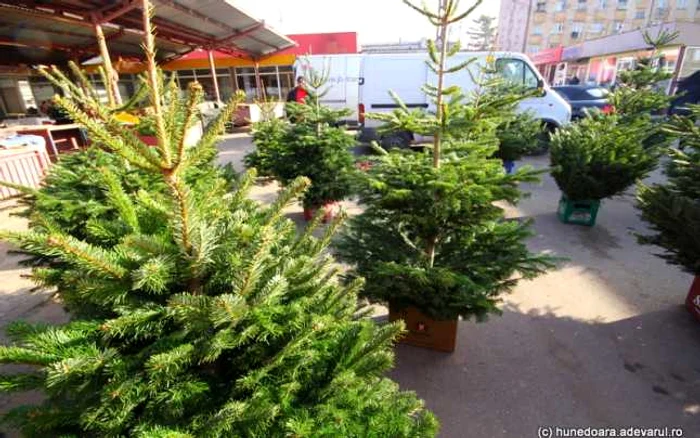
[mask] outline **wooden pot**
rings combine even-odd
[[[445,352],[452,352],[455,350],[458,320],[435,320],[424,314],[415,307],[408,307],[399,309],[395,306],[390,304],[389,309],[389,320],[392,322],[400,319],[403,320],[406,326],[407,333],[401,337],[400,342],[410,345]]]
[[[691,313],[694,317],[700,321],[700,275],[695,277],[686,299],[685,303],[687,308]]]

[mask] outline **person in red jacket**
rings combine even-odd
[[[299,76],[297,79],[297,86],[290,91],[287,97],[287,102],[305,103],[305,101],[309,94],[305,87],[305,80],[303,76]]]

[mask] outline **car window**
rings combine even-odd
[[[601,88],[592,88],[586,90],[586,94],[591,98],[596,99],[601,99],[607,97],[609,93],[609,91],[605,89]]]
[[[536,88],[538,85],[538,78],[529,66],[523,61],[519,59],[514,59],[502,58],[496,60],[495,66],[497,71],[506,81],[516,85],[521,85],[530,88]]]
[[[609,91],[605,89],[601,88],[588,88],[566,87],[562,87],[560,88],[555,88],[555,90],[568,100],[571,101],[578,101],[585,100],[602,99],[608,97]]]
[[[575,100],[575,90],[570,88],[560,88],[556,87],[558,88],[554,88],[556,92],[563,96],[565,99],[570,100]]]

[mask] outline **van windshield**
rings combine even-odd
[[[538,78],[526,62],[519,59],[514,59],[502,58],[496,60],[495,64],[496,70],[506,81],[514,85],[523,86],[527,88],[537,88],[538,84]]]

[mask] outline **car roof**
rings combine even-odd
[[[598,85],[561,85],[559,86],[554,86],[551,88],[556,89],[569,89],[574,90],[578,89],[578,90],[599,89],[604,89],[606,88]]]

